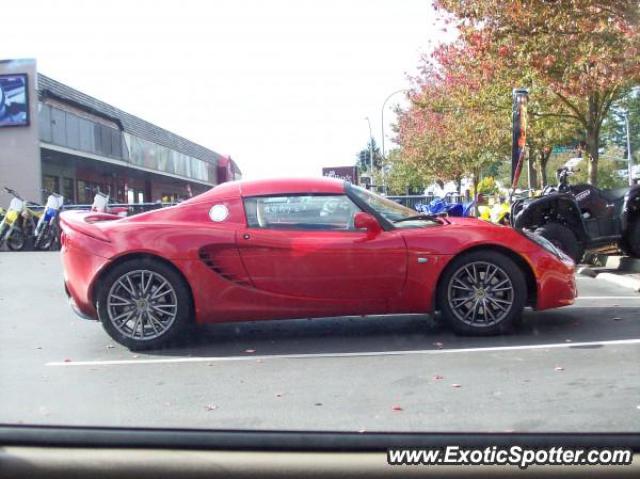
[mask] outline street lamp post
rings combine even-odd
[[[367,122],[369,127],[369,144],[370,176],[370,186],[373,191],[373,164],[374,166],[373,159],[373,139],[372,134],[371,123],[369,118],[368,116],[364,118],[368,121]]]
[[[630,128],[628,110],[625,114],[626,135],[627,149],[628,171],[628,184],[632,187],[634,183],[633,176],[633,163],[631,146],[630,133]]]
[[[400,89],[393,92],[387,96],[382,105],[381,112],[381,138],[382,158],[383,160],[382,171],[383,191],[386,195],[386,176],[385,167],[386,157],[385,144],[385,140],[384,125],[385,127],[384,118],[384,113],[386,105],[389,99],[396,94],[409,91],[406,89]]]

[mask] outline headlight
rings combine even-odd
[[[537,244],[549,252],[553,254],[559,258],[563,259],[568,256],[560,250],[552,243],[547,239],[540,235],[530,232],[526,231],[522,231],[527,237],[529,239]]]

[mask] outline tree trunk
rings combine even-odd
[[[547,174],[547,166],[549,159],[551,155],[551,149],[546,154],[544,147],[539,153],[539,163],[540,181],[542,189],[547,186],[548,179]]]
[[[597,132],[591,131],[587,131],[586,145],[586,149],[588,154],[588,180],[591,185],[597,186],[598,174],[598,170],[599,150],[598,152],[599,135]]]
[[[479,170],[475,170],[473,173],[472,178],[473,195],[474,195],[473,199],[477,202],[479,195],[478,189],[479,181]],[[478,210],[477,205],[473,209],[475,218],[476,217],[478,217]]]
[[[587,119],[586,138],[586,148],[588,155],[588,180],[591,185],[597,186],[598,174],[598,164],[599,154],[598,150],[599,146],[599,137],[601,121],[598,114],[599,96],[596,92],[595,94],[590,95],[588,101],[589,107],[589,111]]]

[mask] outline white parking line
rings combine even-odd
[[[215,362],[249,361],[281,359],[341,358],[356,357],[389,356],[460,353],[481,352],[489,352],[523,350],[551,349],[614,345],[625,345],[640,344],[640,338],[632,339],[567,343],[560,343],[512,346],[504,346],[480,348],[443,349],[427,350],[389,351],[369,352],[335,353],[290,354],[276,355],[244,356],[216,357],[191,357],[119,360],[64,362],[48,362],[45,366],[63,367],[86,366],[101,366],[143,364],[161,364],[182,363]]]
[[[635,295],[637,296],[579,296],[575,299],[578,300],[608,300],[606,299],[615,300],[625,299],[636,300],[640,300],[640,295]]]

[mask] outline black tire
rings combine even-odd
[[[21,229],[15,229],[11,234],[11,235],[7,240],[7,246],[10,250],[15,251],[20,251],[26,248],[25,247],[27,242],[24,234]]]
[[[52,247],[56,241],[57,229],[53,226],[49,225],[45,225],[39,236],[38,236],[34,245],[34,248],[43,251],[47,251],[52,250]]]
[[[637,217],[631,224],[627,236],[626,241],[630,255],[636,258],[640,258],[640,217]]]
[[[48,226],[44,225],[37,236],[36,237],[33,244],[34,250],[43,250],[47,248],[42,247],[42,244],[43,240],[46,236],[48,230]]]
[[[536,229],[535,233],[547,239],[566,254],[573,259],[576,264],[579,263],[584,255],[584,248],[577,238],[573,231],[568,227],[558,223],[549,223]]]
[[[438,282],[437,302],[444,318],[457,334],[479,336],[484,336],[509,333],[520,318],[527,299],[527,287],[523,272],[517,264],[507,256],[496,251],[481,250],[461,255],[453,259]],[[510,291],[482,292],[482,296],[476,296],[463,303],[464,297],[456,297],[458,290],[462,290],[462,296],[468,293],[457,286],[465,269],[473,272],[473,265],[476,265],[478,275],[477,288],[489,291],[495,288],[503,278],[508,280],[506,286],[510,286]],[[464,320],[463,313],[474,307],[473,315],[482,313],[483,321],[474,317]],[[466,281],[471,295],[473,281]],[[488,265],[489,269],[481,272],[482,265]],[[477,307],[477,301],[482,301],[484,306]],[[485,305],[489,305],[488,310],[484,311]],[[488,285],[481,284],[488,279]],[[470,275],[466,275],[466,279],[471,279]],[[503,306],[508,300],[509,306]],[[496,271],[492,277],[493,267]]]
[[[158,260],[146,258],[142,259],[133,259],[117,265],[107,272],[101,281],[102,286],[97,293],[97,309],[99,318],[105,330],[115,341],[134,351],[157,349],[165,347],[171,344],[186,332],[192,322],[193,310],[191,293],[184,279],[174,268]],[[112,308],[126,306],[107,306],[107,300],[113,288],[120,288],[116,283],[127,274],[133,274],[140,271],[151,272],[167,282],[173,290],[177,307],[175,317],[165,331],[160,335],[151,339],[137,338],[127,334],[117,327],[112,319],[114,313]],[[148,314],[141,316],[141,331],[153,323],[151,322]],[[121,329],[127,329],[128,317]],[[150,296],[155,291],[149,291]],[[134,316],[130,321],[136,321]],[[135,306],[130,305],[131,311]],[[134,324],[132,328],[138,329]],[[155,324],[152,329],[156,329]],[[133,336],[137,336],[134,331]],[[116,289],[112,291],[120,291]],[[151,314],[159,314],[155,312]]]

